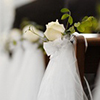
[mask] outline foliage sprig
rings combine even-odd
[[[61,9],[61,12],[64,13],[61,18],[61,20],[63,20],[67,19],[66,28],[65,34],[71,34],[75,32],[76,30],[81,33],[89,33],[96,32],[100,32],[99,28],[100,29],[99,27],[98,29],[99,24],[97,19],[95,17],[91,16],[87,17],[89,16],[85,16],[82,20],[81,22],[73,23],[73,19],[71,15],[71,11],[69,9],[65,8]]]

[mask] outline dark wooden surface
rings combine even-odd
[[[81,77],[82,83],[83,81],[84,72],[85,73],[92,73],[96,74],[98,67],[100,59],[100,34],[81,34],[81,36],[79,35],[80,36],[76,36],[76,42],[77,40],[76,45],[76,55],[78,62],[79,69]],[[84,37],[86,38],[88,45],[86,52],[85,50],[85,44]]]
[[[80,76],[81,78],[82,83],[83,81],[84,69],[85,55],[85,44],[84,37],[82,36],[76,36],[76,41],[75,48],[77,61],[79,69]]]

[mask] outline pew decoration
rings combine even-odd
[[[26,41],[33,44],[37,44],[37,48],[40,49],[44,50],[43,49],[43,42],[40,37],[40,36],[43,37],[43,32],[41,31],[31,24],[24,26],[22,30],[20,29],[15,28],[11,30],[9,34],[5,35],[2,35],[0,39],[0,42],[4,51],[8,52],[11,57],[12,51],[13,53],[13,48],[17,47],[19,44],[20,44],[23,49],[24,49],[22,45],[23,41]],[[28,29],[33,30],[39,35],[32,34],[34,33],[30,31],[26,31],[28,30],[30,30]]]
[[[36,100],[41,81],[44,74],[45,68],[44,56],[42,51],[39,47],[40,43],[41,45],[42,43],[38,36],[37,36],[30,32],[25,32],[28,26],[27,26],[22,30],[16,29],[12,29],[10,33],[11,34],[9,34],[5,36],[1,36],[0,39],[0,61],[1,59],[0,66],[0,91],[1,95],[0,96],[0,100]],[[31,27],[34,28],[35,29],[37,33],[42,34],[42,32],[37,29],[33,26],[30,27],[30,24],[29,26],[31,29]]]
[[[74,45],[71,40],[72,40],[72,36],[71,34],[75,32],[73,29],[66,29],[63,24],[60,24],[57,19],[55,22],[51,22],[46,25],[46,31],[44,32],[44,36],[40,36],[40,37],[43,41],[43,47],[47,55],[50,56],[50,60],[44,75],[41,83],[39,91],[37,100],[84,100],[85,97],[85,100],[88,100],[87,96],[86,96],[82,86],[78,69],[77,64],[77,62],[75,54],[75,50]],[[28,28],[27,32],[31,32],[34,34],[39,36],[39,34],[33,29]],[[70,17],[70,21],[67,23],[72,24],[72,17]]]

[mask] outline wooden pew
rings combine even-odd
[[[96,74],[98,67],[100,59],[100,34],[82,34],[78,36],[75,36],[76,42],[75,46],[76,50],[76,55],[78,63],[79,70],[81,78],[82,83],[83,83],[83,79],[84,73],[94,73]],[[86,49],[84,37],[86,38],[88,44],[87,51]]]

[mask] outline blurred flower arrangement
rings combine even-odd
[[[37,43],[38,44],[38,48],[42,48],[43,47],[42,44],[43,44],[40,38],[39,39],[40,35],[42,37],[43,36],[43,32],[38,29],[33,25],[29,23],[29,24],[26,25],[22,28],[24,29],[19,29],[15,28],[11,30],[9,34],[7,35],[5,40],[3,44],[4,47],[3,47],[5,51],[9,53],[10,55],[13,51],[13,48],[17,47],[17,46],[25,40],[29,41],[31,43]],[[32,30],[34,30],[34,32],[39,33],[37,34],[39,35],[33,34]],[[31,31],[26,31],[29,30]]]

